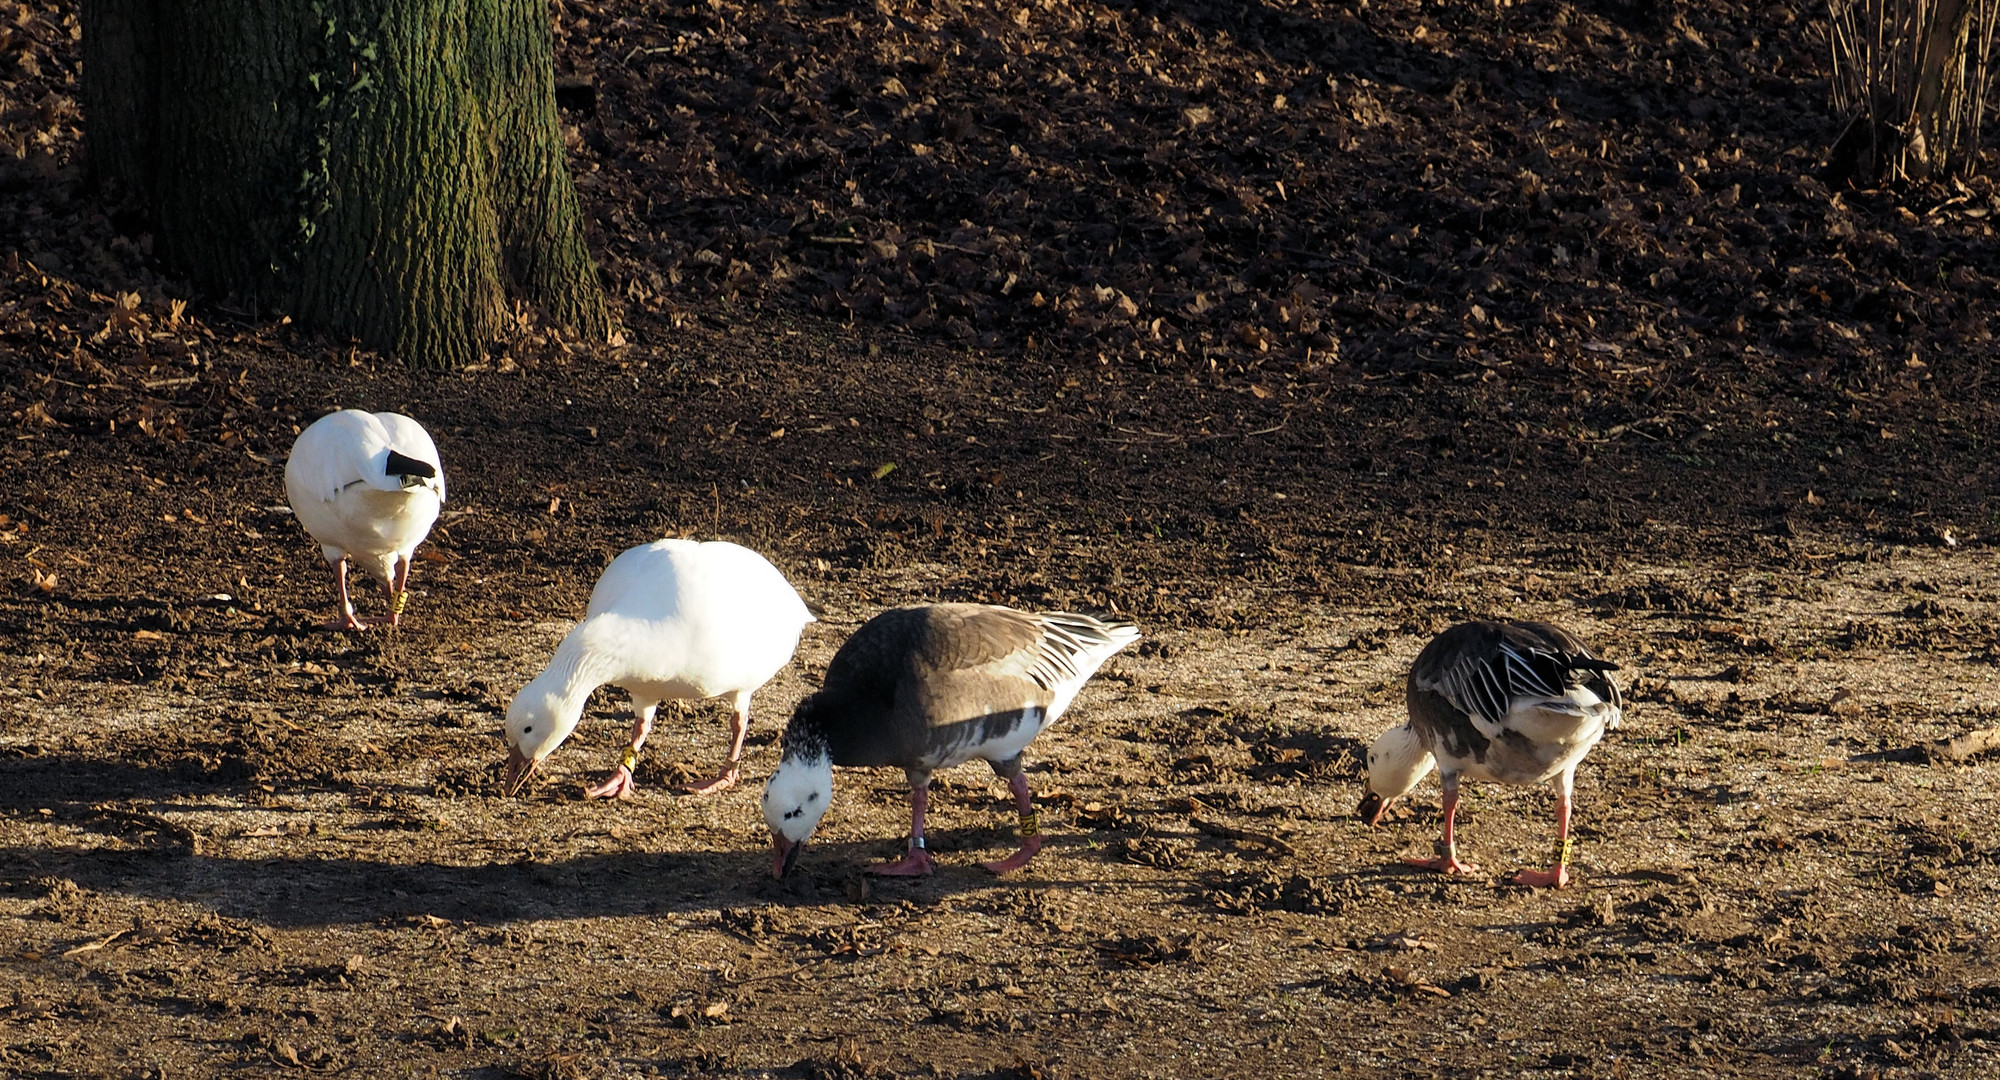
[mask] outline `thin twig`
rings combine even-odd
[[[1220,838],[1255,843],[1264,846],[1275,854],[1287,856],[1294,854],[1294,848],[1288,843],[1272,834],[1243,829],[1196,817],[1190,817],[1190,824],[1199,831]]]
[[[87,953],[103,950],[131,932],[130,927],[115,932],[104,938],[79,945],[67,950],[60,955],[64,958],[70,958]]]

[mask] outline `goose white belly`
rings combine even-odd
[[[977,759],[992,762],[1008,761],[1022,754],[1026,748],[1051,722],[1052,712],[1031,702],[1017,707],[1005,707],[993,711],[992,715],[1017,714],[1018,720],[1006,729],[997,731],[982,731],[980,720],[933,730],[933,746],[919,762],[924,771],[934,771]],[[938,737],[948,737],[948,733],[964,733],[958,738],[940,742]]]
[[[440,503],[434,492],[422,488],[403,491],[385,491],[357,482],[332,500],[293,497],[291,506],[302,527],[320,543],[329,562],[348,556],[370,564],[385,562],[393,555],[407,553],[424,539],[440,512]]]
[[[1616,707],[1604,702],[1588,689],[1576,688],[1560,699],[1526,699],[1513,702],[1503,725],[1474,722],[1491,741],[1482,760],[1449,754],[1442,746],[1433,748],[1441,771],[1457,772],[1470,779],[1518,785],[1541,783],[1573,768],[1594,748],[1619,713]]]

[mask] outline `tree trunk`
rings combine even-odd
[[[197,286],[282,310],[304,326],[353,336],[426,367],[464,367],[510,328],[509,291],[539,308],[546,320],[602,341],[612,329],[605,298],[585,244],[579,202],[569,176],[554,96],[552,34],[545,0],[85,0],[84,11],[86,142],[94,174],[143,197],[154,220],[156,251]]]

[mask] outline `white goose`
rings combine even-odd
[[[907,855],[899,862],[869,868],[872,873],[899,876],[929,875],[935,867],[923,840],[928,786],[934,771],[980,757],[1009,782],[1019,813],[1022,848],[1010,857],[984,865],[999,874],[1025,867],[1043,844],[1023,764],[1025,746],[1059,718],[1102,663],[1141,635],[1133,624],[1064,613],[1030,614],[998,606],[948,604],[895,609],[879,614],[854,633],[829,663],[822,689],[799,704],[784,734],[781,761],[763,793],[763,808],[774,846],[772,876],[781,878],[792,867],[832,799],[833,767],[903,767],[911,785],[912,827]]]
[[[681,789],[691,794],[708,794],[734,785],[748,725],[750,696],[789,662],[812,615],[784,576],[761,555],[732,543],[667,539],[626,550],[612,561],[596,583],[585,617],[563,640],[545,670],[516,695],[508,710],[504,735],[509,747],[505,786],[514,793],[576,727],[586,700],[595,688],[609,683],[629,691],[635,721],[628,746],[610,779],[585,791],[585,797],[627,797],[634,791],[633,768],[661,700],[732,699],[732,737],[727,766],[713,779]]]
[[[333,412],[314,422],[296,439],[286,466],[286,489],[290,506],[299,523],[321,546],[325,558],[334,570],[341,613],[329,626],[353,630],[368,628],[357,616],[347,587],[349,561],[382,583],[389,598],[391,625],[397,625],[407,603],[407,582],[413,551],[427,536],[447,495],[444,472],[436,446],[424,428],[406,415],[348,410]]]
[[[1558,627],[1538,622],[1507,623],[1475,621],[1448,628],[1422,649],[1407,679],[1409,722],[1383,733],[1368,750],[1368,780],[1357,814],[1372,825],[1378,823],[1393,802],[1413,789],[1434,766],[1441,772],[1443,827],[1435,859],[1411,861],[1413,865],[1446,873],[1472,873],[1477,868],[1455,858],[1454,819],[1461,777],[1517,785],[1555,781],[1558,842],[1556,861],[1551,870],[1521,870],[1512,881],[1531,887],[1563,887],[1569,880],[1571,802],[1576,768],[1609,729],[1617,727],[1622,715],[1622,697],[1607,673],[1619,666],[1595,657],[1578,639]]]

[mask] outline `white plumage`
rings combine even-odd
[[[595,586],[585,617],[563,640],[545,670],[516,695],[509,707],[505,735],[510,749],[506,785],[514,791],[575,728],[589,694],[600,685],[616,685],[630,692],[635,721],[628,749],[611,779],[585,792],[588,797],[626,796],[633,790],[632,765],[649,732],[659,701],[730,697],[733,709],[730,763],[716,778],[686,789],[702,795],[734,785],[747,727],[750,696],[789,662],[812,615],[782,573],[758,553],[732,543],[667,539],[627,550],[612,561]]]
[[[328,414],[310,425],[296,440],[286,467],[286,490],[292,511],[334,569],[342,614],[335,624],[355,631],[367,628],[356,616],[346,582],[349,561],[382,583],[389,599],[392,625],[398,622],[407,600],[407,578],[413,551],[427,536],[446,498],[445,474],[437,448],[423,426],[405,415],[348,409]]]

